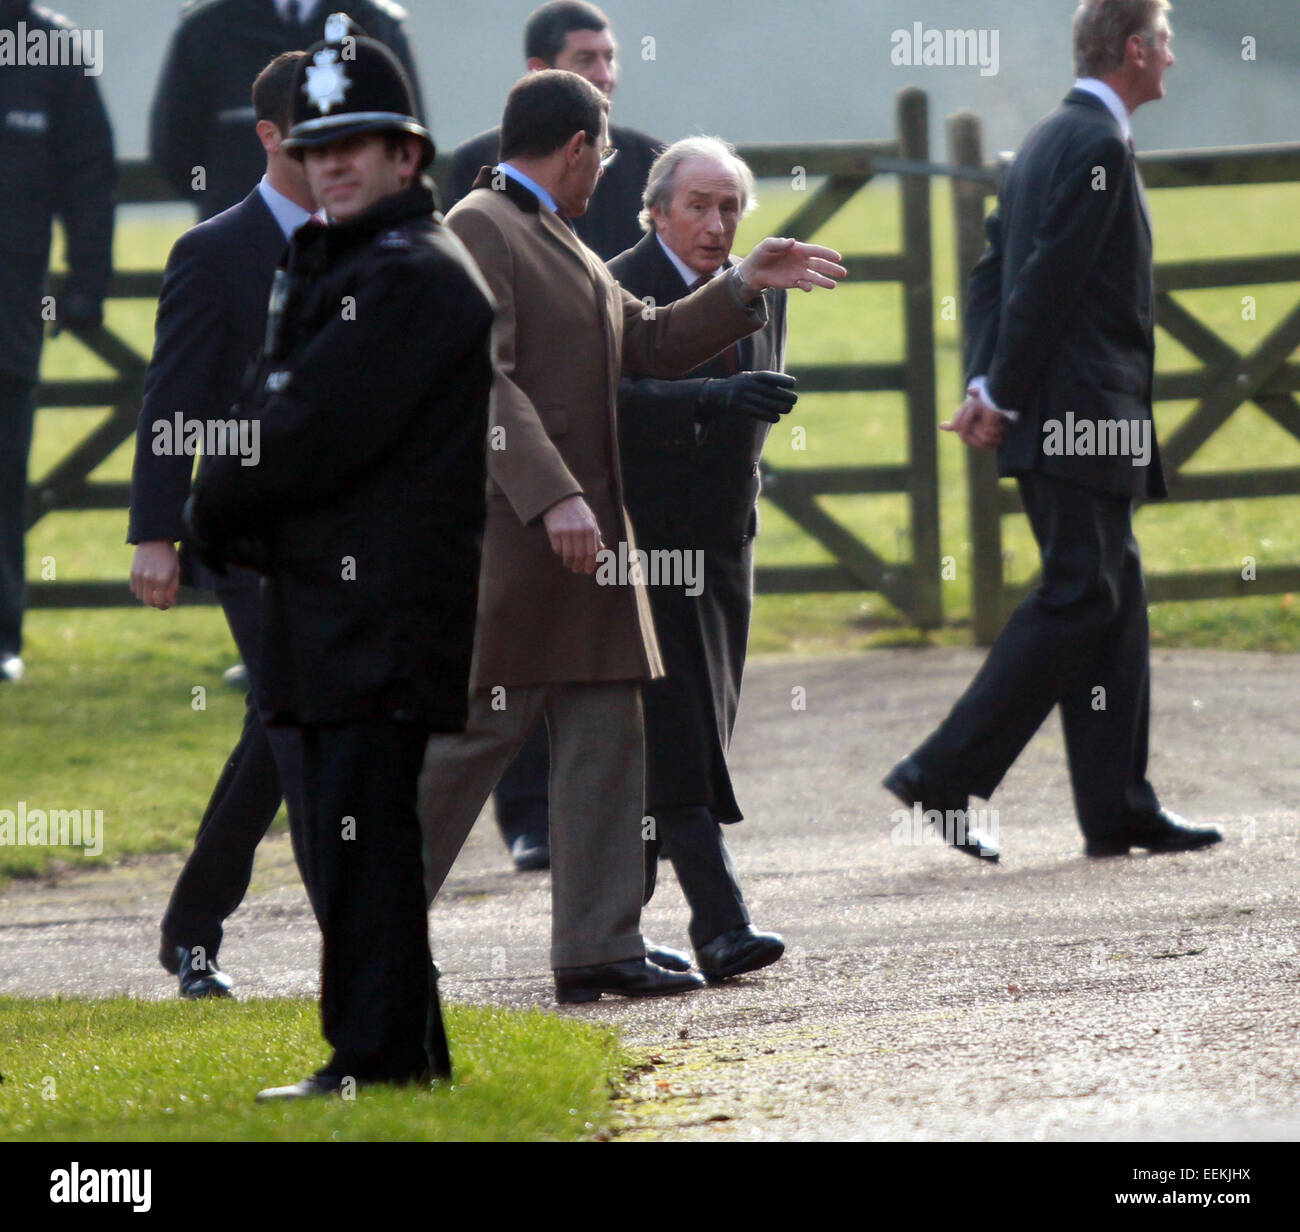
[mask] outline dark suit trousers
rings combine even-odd
[[[28,458],[32,435],[35,405],[35,387],[32,382],[0,372],[0,654],[20,653],[25,586],[25,504]]]
[[[177,881],[161,926],[167,945],[202,946],[209,958],[216,958],[223,935],[222,923],[243,901],[251,876],[256,848],[278,811],[283,794],[291,816],[302,808],[302,757],[299,731],[288,727],[266,728],[257,714],[255,701],[261,676],[259,576],[249,570],[232,570],[227,577],[216,579],[216,591],[251,682],[242,733],[220,776],[203,815],[193,849]]]
[[[1042,582],[1014,611],[977,675],[940,727],[913,754],[925,773],[987,799],[1054,706],[1060,704],[1076,808],[1086,838],[1103,838],[1144,822],[1160,807],[1146,776],[1149,708],[1149,651],[1146,597],[1139,552],[1131,527],[1131,502],[1037,474],[1019,478],[1020,493],[1042,556]]]
[[[312,892],[322,932],[321,1016],[323,1033],[334,1054],[322,1073],[376,1081],[404,1081],[427,1072],[445,1077],[450,1071],[428,935],[420,824],[416,809],[417,785],[429,731],[423,726],[374,717],[365,721],[303,726],[305,811],[298,848],[301,871]]]
[[[689,934],[692,946],[697,950],[723,933],[750,923],[750,916],[744,902],[733,861],[724,839],[722,826],[705,806],[682,806],[655,810],[655,837],[645,842],[646,867],[645,902],[649,902],[656,886],[658,861],[662,855],[670,859],[691,912]]]

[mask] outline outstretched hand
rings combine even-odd
[[[768,237],[749,253],[739,267],[740,275],[748,285],[758,290],[770,287],[785,289],[797,288],[809,293],[815,286],[833,290],[838,280],[847,277],[847,271],[841,263],[841,254],[833,249],[788,238]]]

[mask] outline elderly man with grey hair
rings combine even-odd
[[[682,378],[670,380],[623,376],[620,389],[619,426],[626,501],[639,547],[652,565],[647,582],[666,675],[643,686],[646,745],[646,807],[647,903],[654,888],[659,856],[670,858],[691,911],[689,934],[701,972],[711,983],[760,968],[782,957],[782,937],[753,929],[720,824],[742,820],[725,761],[741,687],[753,593],[753,542],[756,530],[760,456],[771,426],[795,404],[794,379],[782,373],[786,330],[785,292],[768,290],[768,325]],[[739,219],[755,205],[754,176],[730,145],[716,138],[692,137],[669,146],[651,166],[640,219],[647,236],[608,265],[625,290],[657,305],[671,303],[727,270]]]

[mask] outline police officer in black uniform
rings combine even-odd
[[[43,307],[53,216],[58,215],[64,227],[69,271],[65,290],[53,308],[54,329],[91,329],[102,323],[102,305],[111,271],[115,169],[112,134],[96,83],[94,65],[14,63],[0,68],[0,681],[20,679],[24,669],[20,655],[24,590],[25,488],[44,320],[52,315]],[[55,31],[73,29],[68,20],[27,0],[0,0],[0,27],[28,46],[33,36],[46,40]]]
[[[358,36],[344,59],[347,20],[336,14],[299,72],[294,122],[286,147],[302,154],[311,189],[331,219],[328,227],[310,223],[297,231],[272,291],[266,346],[240,397],[237,410],[260,427],[260,462],[246,468],[236,456],[205,459],[186,512],[193,546],[211,566],[244,563],[262,570],[264,660],[258,700],[266,722],[295,724],[302,730],[305,798],[301,820],[291,814],[299,863],[323,932],[321,1025],[334,1054],[322,1070],[298,1083],[261,1092],[263,1100],[347,1092],[349,1082],[406,1082],[451,1074],[429,946],[416,792],[427,736],[465,727],[485,504],[487,408],[492,379],[490,294],[464,246],[442,225],[432,184],[421,176],[434,156],[433,141],[414,115],[414,96],[397,59],[380,43]]]
[[[203,220],[241,202],[259,180],[263,169],[264,154],[253,133],[255,117],[248,98],[252,83],[264,66],[283,51],[302,50],[320,39],[329,9],[328,0],[189,0],[168,49],[152,105],[149,140],[150,157],[179,196],[194,199]],[[413,115],[422,116],[416,70],[406,31],[406,11],[389,0],[347,0],[341,7],[368,35],[389,47],[400,59],[413,87]]]

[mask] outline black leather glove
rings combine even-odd
[[[797,400],[795,379],[788,375],[770,371],[739,373],[730,377],[706,379],[697,404],[697,418],[704,424],[723,414],[745,415],[774,424],[794,407]]]
[[[83,292],[69,291],[57,302],[55,320],[51,329],[51,335],[56,337],[65,329],[70,329],[76,332],[98,328],[103,322],[103,302]]]

